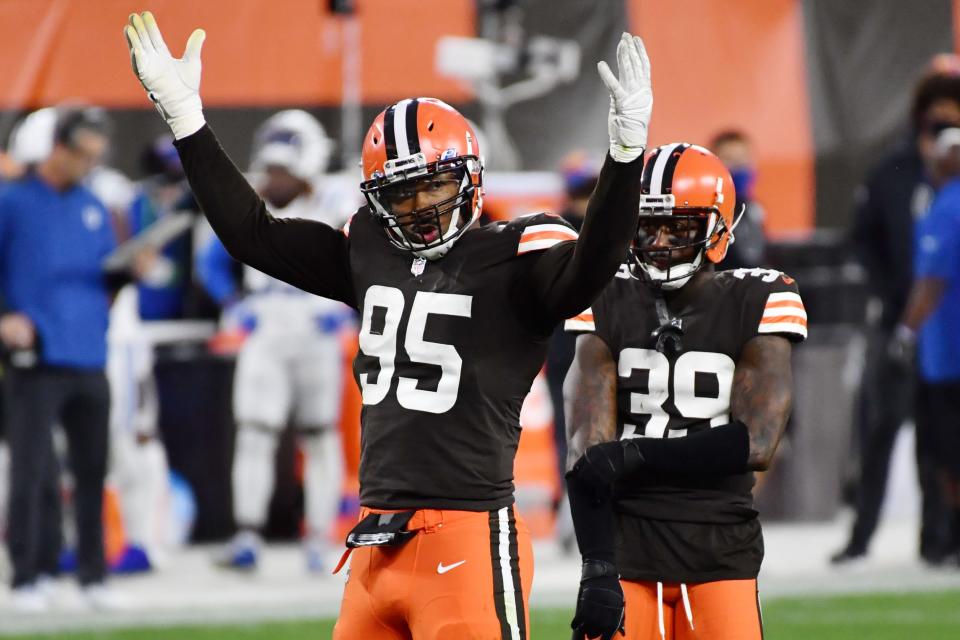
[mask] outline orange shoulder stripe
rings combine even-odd
[[[799,316],[793,315],[785,315],[781,316],[776,316],[763,318],[760,323],[762,325],[766,324],[787,323],[793,323],[801,325],[805,327],[807,326],[807,320]]]

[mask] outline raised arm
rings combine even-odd
[[[598,70],[610,93],[610,109],[608,119],[610,150],[589,205],[578,242],[560,244],[542,254],[532,272],[534,294],[540,302],[544,317],[553,322],[572,316],[589,305],[611,278],[625,258],[630,241],[636,229],[639,212],[639,195],[643,153],[647,140],[647,132],[653,101],[649,61],[641,38],[624,33],[617,49],[619,79],[614,76],[605,62],[598,63]]]
[[[551,326],[556,322],[572,316],[592,303],[626,258],[628,247],[636,229],[639,212],[639,191],[643,162],[641,157],[626,164],[617,162],[608,156],[599,177],[597,186],[590,200],[578,241],[558,244],[541,254],[531,272],[531,287],[542,311],[543,316]]]
[[[201,208],[230,254],[257,269],[307,291],[356,306],[349,270],[348,239],[339,231],[319,222],[291,219],[277,219],[269,215],[264,204],[223,150],[212,131],[205,123],[199,93],[201,64],[200,53],[205,34],[202,30],[195,30],[188,40],[183,58],[174,59],[166,47],[153,14],[132,14],[124,31],[136,75],[174,134],[176,145],[192,190]]]
[[[265,204],[230,160],[208,126],[203,126],[198,132],[175,142],[192,190],[200,206],[223,245],[234,258],[263,272],[309,292],[356,306],[349,269],[348,238],[343,232],[318,221],[289,218],[275,218],[268,213]]]

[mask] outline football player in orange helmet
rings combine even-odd
[[[528,638],[528,594],[532,583],[532,548],[529,533],[514,506],[513,464],[520,437],[519,409],[544,361],[548,339],[557,325],[593,300],[618,269],[637,224],[640,176],[653,100],[649,64],[641,39],[624,33],[617,49],[619,78],[602,62],[597,67],[611,97],[608,119],[609,151],[579,235],[559,217],[540,213],[486,226],[475,225],[482,203],[482,161],[475,134],[462,116],[440,101],[422,97],[398,101],[377,117],[364,142],[362,190],[369,204],[356,212],[344,232],[315,221],[273,217],[226,156],[204,119],[199,96],[201,30],[190,36],[183,59],[170,56],[152,14],[132,15],[125,32],[137,76],[173,131],[191,187],[211,225],[232,255],[262,272],[317,295],[344,302],[360,312],[359,352],[352,368],[362,392],[360,487],[361,520],[346,539],[353,556],[334,639]]]
[[[790,344],[806,338],[806,314],[794,280],[777,271],[760,269],[714,271],[733,239],[735,190],[728,171],[712,153],[696,145],[677,143],[659,147],[649,156],[641,178],[640,218],[627,263],[588,310],[566,323],[567,329],[578,333],[576,355],[567,378],[570,471],[567,475],[570,503],[584,566],[574,626],[574,640],[590,637],[612,638],[621,628],[630,640],[691,639],[695,638],[760,640],[762,635],[756,579],[763,554],[762,535],[752,501],[753,472],[769,465],[790,411],[791,396]],[[612,622],[625,601],[625,624]]]

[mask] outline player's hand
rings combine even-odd
[[[181,139],[198,131],[205,123],[199,91],[201,75],[201,62],[200,55],[205,33],[202,29],[194,30],[187,42],[182,59],[173,58],[163,39],[155,19],[150,11],[141,14],[131,14],[124,32],[130,52],[133,69],[148,95],[170,127],[176,139]]]
[[[899,324],[896,328],[890,340],[887,345],[887,354],[888,358],[900,366],[907,369],[912,367],[914,362],[916,347],[916,336],[915,332],[905,325]]]
[[[157,248],[150,246],[143,248],[134,255],[133,261],[131,267],[131,271],[135,279],[142,281],[150,280],[156,282],[156,276],[150,278],[156,270],[158,263],[161,258],[160,254]]]
[[[580,584],[575,615],[571,625],[573,631],[572,640],[583,640],[597,638],[604,640],[611,640],[618,632],[625,636],[625,602],[623,592],[615,568],[607,563],[596,563],[584,561],[584,576]],[[587,578],[590,565],[606,565],[607,570],[602,569],[593,573],[601,573]]]
[[[642,155],[647,143],[648,127],[652,111],[653,99],[651,80],[650,63],[641,38],[624,32],[617,48],[619,80],[604,61],[598,62],[598,71],[611,96],[608,124],[611,157],[617,162],[630,162]]]
[[[0,317],[0,340],[8,347],[12,349],[28,349],[33,347],[36,337],[36,332],[34,324],[29,317],[22,313],[15,312],[8,313]]]
[[[626,472],[631,471],[643,464],[643,457],[634,439],[626,439],[607,442],[594,445],[586,449],[585,453],[579,458],[570,472],[583,482],[591,486],[600,493],[608,493],[613,483]]]

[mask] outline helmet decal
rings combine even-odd
[[[420,152],[420,143],[417,128],[417,116],[419,101],[415,99],[406,99],[400,101],[386,110],[384,117],[384,130],[387,158],[392,159],[403,158]]]

